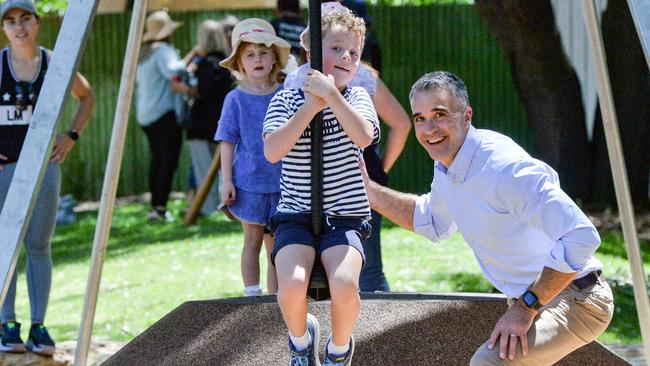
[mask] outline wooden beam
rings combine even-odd
[[[639,244],[637,237],[634,213],[620,137],[616,113],[611,88],[601,32],[596,10],[593,0],[582,0],[583,14],[592,56],[592,62],[595,64],[597,87],[607,147],[614,184],[621,224],[632,277],[634,294],[646,360],[650,360],[650,301],[646,284]]]
[[[228,1],[220,0],[187,0],[183,1],[171,0],[150,0],[148,10],[152,11],[166,8],[171,11],[176,11],[180,12],[189,11],[216,10],[221,10],[225,9],[229,10],[244,9],[274,9],[276,5],[276,0],[232,0]],[[101,0],[97,13],[119,13],[127,11],[128,4],[128,0]]]
[[[45,170],[49,162],[56,128],[63,114],[70,90],[95,13],[99,0],[70,0],[69,7],[63,20],[41,91],[15,171],[0,217],[0,232],[2,236],[0,243],[0,282],[2,286],[0,293],[0,305],[4,301],[22,244],[40,188]]]
[[[100,0],[100,2],[97,11],[98,14],[109,13],[119,13],[123,12],[127,10],[127,0]]]
[[[144,26],[147,8],[147,0],[135,0],[128,36],[118,98],[106,168],[104,178],[99,211],[94,237],[90,271],[88,277],[86,293],[74,362],[74,366],[86,366],[87,359],[103,266],[111,224],[125,142],[136,72],[137,62]]]

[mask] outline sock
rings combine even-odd
[[[343,355],[347,353],[350,347],[349,346],[349,341],[344,345],[343,346],[335,345],[333,342],[332,338],[330,336],[330,340],[327,347],[327,354],[340,355],[338,356]]]
[[[245,287],[244,292],[245,296],[261,296],[262,294],[262,289],[259,284],[248,286]]]
[[[306,349],[309,345],[311,341],[311,337],[308,331],[304,331],[306,333],[299,337],[297,337],[293,336],[290,331],[289,333],[290,339],[297,351],[301,351]]]

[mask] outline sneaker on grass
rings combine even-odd
[[[11,353],[25,353],[25,346],[21,338],[20,333],[20,323],[14,321],[10,321],[2,324],[2,334],[0,338],[0,351]]]
[[[307,348],[303,350],[297,351],[290,338],[289,341],[289,347],[291,355],[290,358],[289,366],[321,366],[317,353],[320,335],[320,326],[316,317],[308,313],[307,316],[307,330],[310,334],[311,340]]]
[[[347,366],[351,365],[351,360],[353,355],[355,343],[353,334],[350,339],[349,350],[345,354],[341,355],[337,355],[328,353],[328,346],[331,341],[331,337],[328,341],[325,347],[324,356],[324,361],[323,366]]]
[[[45,355],[53,355],[55,351],[55,344],[48,332],[46,327],[42,324],[33,324],[30,329],[29,336],[28,340],[26,344],[26,348],[32,352]]]

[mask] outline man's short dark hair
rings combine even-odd
[[[290,12],[298,14],[300,14],[300,9],[299,0],[277,0],[277,4],[276,9],[281,12]]]
[[[408,98],[411,100],[416,92],[435,90],[441,88],[451,91],[459,103],[461,108],[464,108],[470,105],[467,88],[464,82],[455,74],[445,71],[433,71],[435,72],[428,73],[419,78],[413,85]]]

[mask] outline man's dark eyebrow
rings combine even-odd
[[[418,112],[417,113],[413,113],[411,117],[414,118],[422,114]]]

